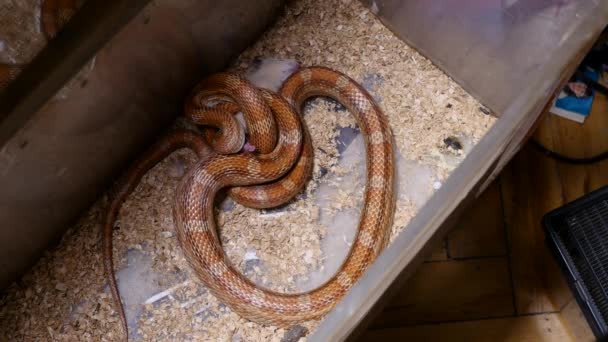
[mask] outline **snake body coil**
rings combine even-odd
[[[196,87],[186,105],[186,116],[195,123],[209,125],[219,129],[219,133],[202,136],[189,132],[176,132],[166,138],[143,155],[117,184],[104,225],[104,265],[125,330],[126,322],[114,276],[112,261],[112,227],[120,206],[145,172],[177,148],[184,147],[193,149],[201,159],[185,174],[178,187],[174,203],[173,214],[178,239],[188,261],[197,275],[213,294],[237,313],[254,322],[284,326],[321,317],[331,310],[370,265],[387,243],[394,210],[393,184],[394,176],[392,135],[386,118],[366,91],[350,78],[338,72],[322,67],[309,67],[298,71],[285,81],[279,95],[252,87],[248,82],[233,74],[218,74],[202,82]],[[303,188],[311,173],[313,158],[310,139],[295,110],[301,108],[305,100],[315,96],[328,96],[345,105],[356,118],[360,129],[365,139],[367,174],[363,208],[356,237],[350,252],[338,272],[323,285],[309,292],[293,294],[278,293],[258,286],[242,275],[228,260],[218,237],[213,208],[214,198],[220,189],[227,188],[230,196],[243,205],[259,208],[273,207],[287,202]],[[231,134],[242,134],[232,115],[237,109],[243,112],[247,125],[248,139],[256,148],[256,153],[232,153],[244,143],[240,137],[230,138]],[[212,151],[214,144],[221,145],[226,154]],[[221,103],[213,107],[207,107],[206,103],[211,100]],[[223,106],[224,114],[217,112]]]

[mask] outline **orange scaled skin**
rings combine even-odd
[[[226,73],[215,75],[201,83],[196,87],[186,105],[186,117],[205,120],[205,100],[212,99],[236,104],[244,114],[251,140],[260,153],[220,154],[214,151],[201,135],[175,136],[171,141],[154,146],[127,171],[124,179],[119,181],[104,224],[104,265],[126,333],[127,324],[114,277],[112,262],[112,228],[121,205],[144,173],[178,147],[189,147],[198,153],[200,159],[180,181],[174,202],[173,215],[178,239],[187,259],[199,278],[216,297],[244,318],[258,323],[286,326],[321,317],[330,311],[366,270],[387,244],[394,213],[394,181],[393,138],[387,119],[367,92],[351,79],[336,71],[321,67],[302,68],[286,80],[279,95],[255,88],[238,76]],[[228,189],[229,195],[242,204],[258,208],[267,208],[283,204],[300,192],[311,175],[313,157],[310,139],[296,111],[312,96],[328,96],[345,105],[356,118],[365,140],[367,156],[367,179],[363,208],[355,240],[348,256],[336,274],[325,284],[311,291],[295,294],[278,293],[258,286],[249,280],[230,264],[220,244],[216,229],[213,207],[215,195],[222,189]],[[227,131],[218,119],[213,122],[223,134]],[[234,107],[223,116],[230,120]],[[239,144],[242,140],[232,139]]]

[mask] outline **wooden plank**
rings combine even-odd
[[[373,324],[374,327],[392,327],[424,323],[505,316],[514,314],[512,294],[507,257],[458,261],[454,260],[444,262],[424,263],[416,273],[393,299],[384,311]]]
[[[591,112],[584,124],[577,123],[552,115],[547,115],[541,124],[535,138],[546,147],[560,154],[578,158],[588,158],[608,150],[608,140],[606,136],[608,129],[608,99],[597,92]],[[570,202],[608,183],[608,160],[586,165],[575,165],[558,162],[556,166],[561,188],[562,203]],[[588,340],[591,333],[569,289],[566,285],[551,286],[549,293],[555,303],[568,303],[562,311],[562,318],[580,340]],[[543,275],[547,284],[557,284],[564,281],[560,270],[553,262],[549,262],[544,268]]]
[[[428,262],[440,261],[444,261],[448,260],[447,245],[447,240],[443,239],[439,244],[437,244],[433,250],[430,255],[425,261]]]
[[[517,311],[521,313],[533,313],[560,310],[572,297],[559,268],[545,246],[544,235],[540,222],[545,213],[579,197],[588,192],[608,183],[608,161],[587,165],[573,165],[559,162],[545,156],[534,147],[530,146],[524,149],[505,170],[501,176],[505,213],[511,245],[511,256]],[[535,135],[535,139],[548,148],[562,154],[574,157],[587,157],[608,150],[608,141],[605,137],[608,129],[608,104],[605,97],[597,94],[590,116],[583,125],[549,114],[545,115]]]
[[[571,335],[575,338],[576,341],[585,342],[590,342],[596,340],[579,306],[575,300],[571,300],[563,309],[560,313],[560,318],[562,322]]]
[[[596,93],[590,114],[584,123],[582,124],[553,115],[545,115],[545,116],[535,136],[537,140],[547,147],[561,154],[568,155],[572,157],[589,157],[604,151],[608,148],[608,142],[605,138],[608,128],[608,117],[606,114],[608,110],[608,102],[605,96],[600,93]]]
[[[545,341],[574,341],[561,322],[558,314],[542,314],[536,315],[497,319],[425,325],[392,329],[371,330],[365,333],[358,341],[365,341],[512,341],[521,342],[528,341],[532,342]]]
[[[584,124],[580,124],[554,115],[547,115],[536,135],[537,140],[548,148],[563,155],[578,158],[588,158],[608,150],[608,141],[606,137],[608,133],[608,101],[605,96],[596,93],[591,112]],[[569,202],[608,183],[608,161],[585,165],[573,165],[559,162],[557,165],[560,179],[563,187],[562,192],[564,202]]]
[[[531,146],[526,146],[505,169],[501,177],[504,209],[510,246],[510,255],[517,312],[521,314],[547,312],[560,310],[560,306],[553,303],[542,274],[547,264],[554,262],[544,240],[544,234],[541,224],[542,216],[547,212],[561,205],[561,185],[555,162],[546,158]]]
[[[472,207],[465,211],[456,227],[452,230],[448,236],[448,249],[450,258],[466,258],[484,256],[499,256],[506,255],[506,237],[504,227],[503,215],[499,184],[496,180],[475,202]]]
[[[604,95],[596,93],[591,113],[583,125],[553,115],[547,116],[552,122],[553,149],[567,155],[587,158],[599,154],[608,150],[608,139],[606,139],[608,131],[608,100]],[[577,199],[585,194],[608,184],[608,160],[586,165],[574,165],[562,163],[557,164],[559,174],[562,186],[562,198],[564,203]],[[565,286],[553,287],[551,294],[554,299],[564,303],[570,301],[572,297],[570,290]],[[559,268],[547,269],[545,273],[548,282],[552,282],[558,277],[563,277]]]

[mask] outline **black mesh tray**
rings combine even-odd
[[[606,321],[608,314],[608,185],[546,214],[543,219],[547,243],[556,257],[579,304],[590,326],[598,340],[608,340],[608,327]]]

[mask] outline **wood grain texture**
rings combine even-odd
[[[588,324],[580,308],[575,300],[571,300],[562,310],[560,313],[560,318],[562,322],[571,335],[575,338],[576,341],[587,342],[595,341],[595,337]]]
[[[545,115],[535,134],[535,138],[541,143],[554,151],[568,156],[577,158],[590,157],[605,151],[608,149],[608,139],[606,138],[608,131],[608,100],[601,93],[596,93],[590,114],[583,124],[578,123],[553,115]],[[560,166],[567,164],[560,164]]]
[[[540,125],[536,133],[535,138],[546,147],[558,153],[576,158],[587,158],[608,151],[608,101],[605,96],[596,93],[591,112],[583,125],[554,115],[546,115]],[[575,165],[558,162],[554,162],[560,186],[561,200],[562,204],[572,201],[598,188],[608,184],[608,160],[585,165]],[[555,266],[555,262],[547,261],[542,273],[546,284],[551,284],[549,294],[556,303],[561,306],[562,320],[565,324],[579,340],[592,340],[591,333],[585,320],[569,289],[563,283],[563,276],[560,269]],[[540,160],[547,164],[547,157]]]
[[[444,261],[448,260],[447,243],[448,243],[446,239],[445,239],[435,246],[435,247],[431,253],[431,255],[427,257],[426,262],[443,261]]]
[[[558,314],[543,314],[509,318],[483,320],[453,323],[423,325],[393,329],[373,330],[369,331],[361,337],[358,341],[508,341],[521,342],[528,341],[532,342],[545,341],[575,341],[561,323]]]
[[[534,313],[560,310],[572,297],[559,268],[544,243],[544,234],[540,222],[545,213],[575,199],[608,183],[608,161],[585,165],[574,165],[563,163],[547,157],[532,146],[526,146],[514,159],[505,170],[501,176],[503,184],[503,200],[511,247],[511,257],[517,309],[519,313]],[[533,138],[548,148],[562,154],[577,158],[590,157],[608,149],[608,104],[604,96],[597,94],[591,113],[583,125],[546,113]]]
[[[373,324],[375,328],[386,327],[392,327],[424,323],[507,316],[514,314],[507,257],[472,260],[437,262],[423,264],[414,276],[408,281],[399,294],[395,296],[389,305]]]
[[[552,115],[546,116],[537,133],[537,140],[547,147],[561,154],[577,158],[588,158],[608,150],[608,102],[605,96],[597,93],[589,116],[583,125]],[[562,194],[564,203],[569,202],[608,183],[608,160],[586,165],[574,165],[558,162],[557,166],[559,178],[562,186]]]
[[[524,314],[559,311],[560,306],[553,303],[543,276],[546,264],[555,263],[545,243],[541,220],[545,213],[561,205],[561,187],[554,160],[544,160],[542,154],[530,146],[525,146],[522,150],[505,169],[501,176],[504,210],[510,246],[510,256],[517,313]]]
[[[495,180],[475,202],[472,207],[465,211],[456,227],[449,233],[447,241],[448,243],[448,251],[450,258],[465,258],[485,256],[505,256],[507,251],[506,245],[502,206],[499,182]]]

